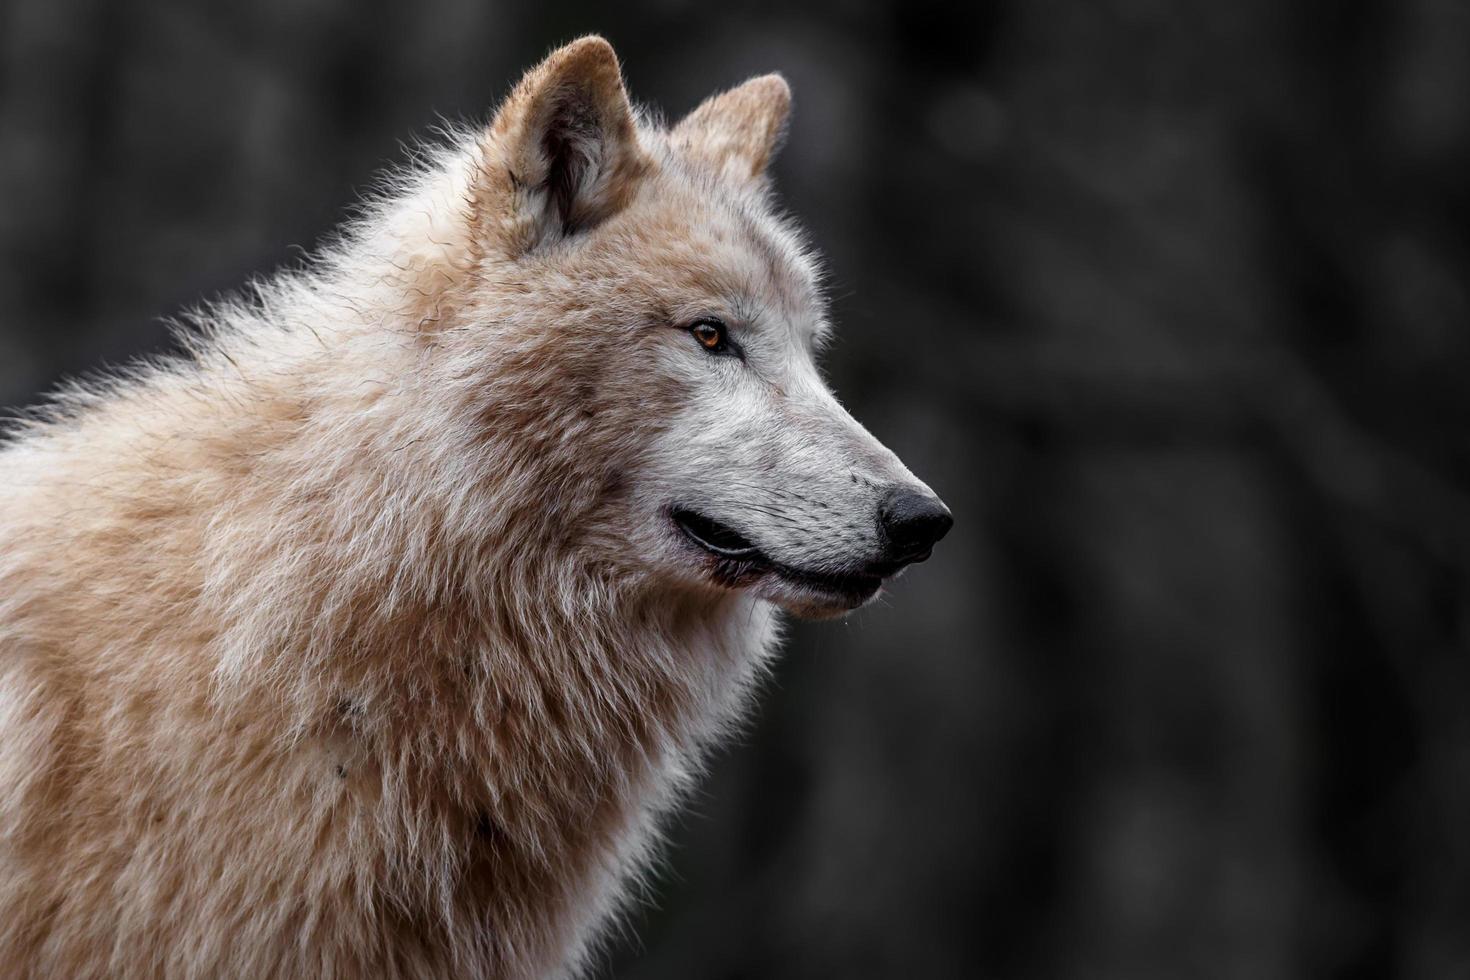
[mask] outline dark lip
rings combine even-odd
[[[883,583],[883,578],[876,575],[856,573],[835,575],[808,571],[772,563],[771,568],[784,579],[827,596],[840,598],[850,605],[859,605],[875,594]]]
[[[870,598],[882,585],[884,576],[872,572],[830,573],[797,568],[773,561],[740,533],[731,528],[688,508],[675,507],[670,510],[670,518],[686,539],[716,559],[715,575],[725,586],[736,587],[748,583],[763,574],[774,574],[787,581],[855,607]]]
[[[718,558],[728,561],[767,560],[757,547],[737,531],[691,509],[676,507],[671,510],[672,519],[686,537],[701,548]]]

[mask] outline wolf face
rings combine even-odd
[[[886,578],[927,555],[952,522],[946,506],[838,404],[816,364],[830,327],[816,263],[797,231],[774,211],[765,172],[785,126],[791,93],[779,75],[764,76],[712,98],[671,129],[644,120],[630,107],[612,49],[593,37],[561,49],[523,81],[494,120],[474,201],[484,241],[477,288],[468,301],[495,321],[496,352],[525,351],[527,364],[556,363],[555,373],[537,368],[527,383],[551,414],[571,416],[582,467],[605,463],[580,481],[598,488],[570,491],[598,498],[595,528],[648,571],[682,587],[751,591],[798,614],[825,617],[855,608],[874,596]]]

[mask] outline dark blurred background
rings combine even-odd
[[[237,286],[318,244],[405,141],[443,117],[478,119],[549,46],[587,31],[605,32],[622,54],[633,95],[679,116],[712,90],[771,69],[785,71],[797,96],[790,142],[776,169],[784,200],[830,257],[840,338],[828,366],[844,401],[949,501],[959,521],[950,538],[879,605],[837,625],[801,625],[745,739],[725,753],[674,829],[667,862],[603,966],[606,977],[1212,977],[1470,977],[1470,120],[1470,5],[1456,0],[904,2],[735,5],[268,0],[210,7],[190,0],[0,0],[0,405],[21,406],[65,376],[168,344],[160,316]]]

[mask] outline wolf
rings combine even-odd
[[[780,616],[833,617],[862,605],[905,565],[924,559],[952,522],[940,499],[838,405],[816,365],[830,329],[816,259],[774,202],[766,170],[785,129],[791,93],[779,75],[761,76],[709,99],[672,127],[630,104],[617,58],[606,40],[588,36],[557,50],[519,82],[484,129],[461,128],[419,158],[313,261],[195,314],[183,354],[68,388],[13,427],[0,456],[0,961],[16,977],[521,977],[578,975],[706,750],[729,730],[773,654]]]

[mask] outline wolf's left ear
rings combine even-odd
[[[510,251],[517,254],[598,224],[626,206],[637,180],[650,163],[638,144],[634,118],[614,50],[604,38],[588,35],[557,50],[524,77],[500,109],[488,133],[485,162],[474,197],[483,233],[499,237]]]
[[[751,79],[736,88],[710,97],[674,127],[672,134],[674,145],[690,157],[712,168],[717,172],[740,183],[749,183],[761,180],[784,135],[791,104],[791,88],[780,74],[769,74]]]

